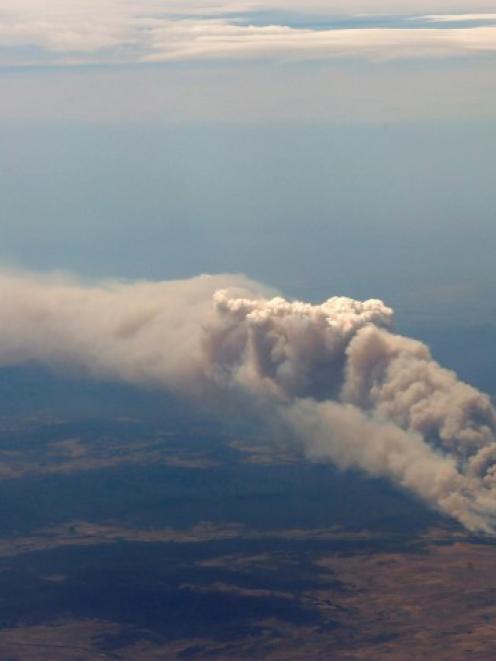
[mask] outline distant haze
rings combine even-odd
[[[206,272],[244,272],[257,279],[271,283],[288,294],[318,301],[331,292],[363,298],[379,296],[397,308],[399,322],[417,323],[431,320],[447,323],[494,322],[494,263],[496,190],[493,179],[496,163],[496,133],[491,124],[429,124],[417,125],[284,125],[80,126],[0,126],[0,187],[2,203],[2,239],[0,255],[4,263],[43,269],[63,268],[92,276],[175,278]]]

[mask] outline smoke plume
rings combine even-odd
[[[266,287],[243,276],[201,276],[184,281],[86,284],[68,278],[8,272],[0,274],[0,366],[37,362],[51,367],[83,371],[96,378],[111,378],[137,384],[146,384],[194,397],[242,397],[252,411],[278,420],[304,447],[309,456],[328,460],[342,468],[356,468],[375,476],[385,477],[416,494],[432,507],[460,521],[466,528],[494,533],[496,521],[496,413],[488,396],[457,379],[455,373],[439,366],[423,343],[393,333],[393,311],[378,300],[358,301],[336,296],[319,305],[285,300]]]

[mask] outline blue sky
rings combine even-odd
[[[0,0],[0,191],[2,198],[0,260],[5,264],[45,270],[61,268],[93,276],[170,278],[205,272],[242,271],[296,296],[315,299],[335,294],[381,297],[412,318],[494,322],[494,287],[496,119],[496,19],[493,2],[431,0],[391,1],[286,2],[253,0],[172,2],[107,0],[91,2]]]

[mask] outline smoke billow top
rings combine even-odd
[[[469,529],[493,533],[496,528],[496,413],[488,396],[457,379],[456,375],[433,360],[426,344],[392,333],[393,312],[378,299],[361,302],[337,296],[319,305],[284,300],[267,288],[242,276],[202,276],[184,281],[117,283],[90,286],[62,278],[5,272],[0,275],[0,366],[31,362],[83,371],[97,378],[109,378],[164,388],[188,396],[230,395],[273,417],[300,440],[309,456],[331,461],[340,468],[359,468],[371,475],[386,477],[414,493],[436,509],[455,518]]]

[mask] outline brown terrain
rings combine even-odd
[[[5,419],[0,436],[0,514],[4,523],[0,539],[0,656],[1,660],[150,659],[425,659],[496,659],[496,543],[491,538],[475,537],[384,485],[357,477],[340,477],[328,467],[310,465],[293,450],[277,448],[260,439],[239,439],[197,428],[179,431],[128,420],[108,421],[103,432],[98,424],[69,424],[57,419],[34,420],[21,426]]]

